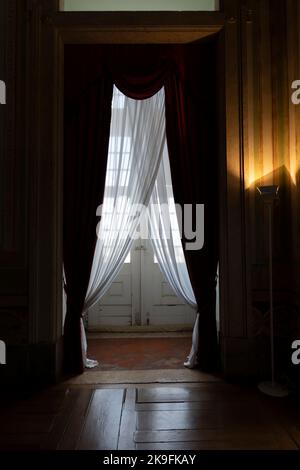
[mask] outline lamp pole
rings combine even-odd
[[[274,387],[275,381],[275,370],[274,347],[274,322],[273,299],[273,239],[272,235],[273,231],[273,201],[267,203],[268,213],[268,221],[269,243],[269,292],[270,314],[270,337],[271,359],[271,373],[272,387]]]
[[[277,186],[261,186],[257,188],[267,208],[268,218],[268,243],[269,251],[268,249],[269,281],[269,295],[270,317],[270,342],[271,364],[271,382],[263,382],[258,385],[260,391],[268,395],[276,397],[283,397],[288,395],[288,390],[283,386],[275,381],[275,362],[274,339],[274,318],[273,295],[273,204],[275,200],[279,199],[278,195],[279,187]]]

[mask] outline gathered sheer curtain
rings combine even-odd
[[[172,187],[170,166],[167,146],[165,143],[163,155],[150,200],[149,209],[147,213],[150,227],[150,232],[151,240],[154,252],[160,267],[168,281],[177,295],[183,298],[187,303],[193,307],[197,306],[196,301],[190,280],[185,260],[181,239],[182,228],[178,221],[182,220],[180,207],[176,207]]]
[[[171,176],[169,157],[166,142],[165,144],[164,151],[150,201],[149,210],[147,213],[150,227],[150,238],[154,252],[161,270],[176,294],[192,307],[197,309],[197,304],[191,283],[185,260],[181,239],[182,227],[178,222],[182,220],[181,207],[176,207],[174,199]],[[197,354],[199,338],[198,330],[199,322],[199,314],[197,314],[193,331],[192,344],[191,350],[184,365],[190,368],[195,367],[197,363]]]
[[[190,305],[196,309],[197,305],[184,257],[173,194],[169,159],[166,141],[165,120],[165,103],[164,88],[149,99],[137,100],[126,97],[114,85],[109,148],[103,205],[96,211],[100,218],[97,230],[98,236],[84,309],[85,312],[103,297],[118,274],[135,239],[141,235],[141,226],[149,225],[149,234],[156,258],[163,273],[176,293]],[[193,335],[192,348],[184,366],[191,367],[196,366],[196,355],[198,347],[198,313],[197,315]],[[87,347],[84,326],[81,320],[83,359],[85,367],[95,367],[98,363],[87,359]]]
[[[163,152],[165,141],[165,107],[164,88],[151,98],[143,100],[136,100],[126,97],[114,86],[109,149],[103,206],[99,210],[100,222],[97,229],[98,235],[90,278],[85,303],[85,311],[96,303],[107,291],[120,270],[131,247],[145,207],[148,205],[158,171]]]

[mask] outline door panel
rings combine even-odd
[[[88,316],[88,329],[91,330],[99,328],[97,327],[116,326],[132,326],[132,321],[131,306],[123,306],[115,305],[103,306],[98,303],[93,308],[89,309]]]
[[[145,249],[142,252],[142,263],[141,276],[143,289],[142,318],[143,325],[193,325],[196,317],[195,309],[186,304],[182,298],[178,297],[164,276],[159,267],[159,264],[154,261],[154,255],[151,243],[148,239],[147,241],[143,241]]]
[[[159,266],[154,260],[154,255],[150,240],[137,240],[132,247],[130,258],[130,262],[124,264],[119,274],[104,297],[88,311],[88,326],[90,330],[105,327],[126,327],[144,325],[162,326],[193,325],[196,317],[196,312],[180,298],[175,293],[160,270]]]
[[[175,305],[153,305],[150,311],[150,325],[180,325],[184,326],[189,325],[193,326],[195,321],[195,313],[193,309],[187,306]]]
[[[122,269],[122,270],[115,280],[106,294],[101,301],[101,305],[105,306],[108,305],[131,305],[131,288],[132,290],[131,283],[132,283],[131,278],[131,269],[126,263]]]
[[[132,272],[131,263],[125,263],[120,272],[103,298],[92,307],[88,310],[88,328],[91,330],[106,326],[132,326]]]

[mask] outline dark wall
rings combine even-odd
[[[299,142],[300,134],[300,106],[296,106],[291,102],[292,82],[300,78],[300,3],[293,0],[283,1],[249,1],[248,20],[245,24],[242,36],[243,96],[244,162],[246,190],[246,237],[249,260],[251,304],[248,321],[249,337],[257,339],[257,363],[260,364],[262,375],[269,369],[269,295],[267,214],[261,199],[256,189],[257,185],[279,184],[279,201],[274,204],[274,294],[275,326],[277,354],[277,367],[279,374],[293,376],[299,371],[291,367],[291,341],[300,338],[300,190],[299,184],[300,152]]]

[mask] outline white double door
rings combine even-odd
[[[88,330],[96,330],[105,327],[158,326],[185,326],[194,324],[196,314],[194,309],[177,296],[160,270],[159,266],[155,259],[150,240],[139,240],[135,242],[120,272],[103,298],[88,311]]]

